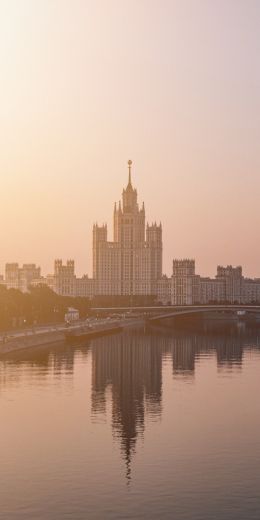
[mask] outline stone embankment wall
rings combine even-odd
[[[6,337],[4,340],[0,341],[0,355],[5,354],[9,352],[45,345],[65,341],[65,336],[64,331],[49,331],[40,333],[21,336],[14,338],[10,337]]]
[[[31,331],[16,337],[15,335],[5,335],[4,337],[0,337],[0,356],[14,351],[23,350],[29,348],[39,347],[45,345],[57,343],[65,341],[65,333],[69,331],[69,328],[62,329],[58,330],[53,329],[48,331],[43,331],[35,333]],[[126,328],[140,326],[144,326],[144,318],[137,318],[135,319],[122,321],[119,324],[121,328]],[[107,327],[104,327],[104,334],[106,334]],[[83,326],[79,323],[78,327],[79,329]],[[77,329],[77,326],[73,328]]]

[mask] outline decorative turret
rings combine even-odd
[[[151,245],[152,244],[161,247],[162,243],[162,229],[161,222],[159,225],[155,222],[151,224],[152,225],[147,224],[146,231],[146,235],[147,243]]]
[[[132,185],[131,172],[132,161],[130,159],[128,162],[128,171],[129,169],[128,178],[128,183],[127,187],[123,191],[122,197],[123,199],[123,211],[128,213],[132,213],[136,211],[138,211],[137,198],[137,193],[136,189],[134,189]]]
[[[132,187],[131,180],[131,172],[132,160],[128,160],[129,178],[128,176],[128,186],[129,188]]]

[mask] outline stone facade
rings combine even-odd
[[[12,288],[17,289],[23,292],[27,292],[32,282],[35,278],[39,278],[41,275],[41,269],[34,264],[24,264],[20,268],[18,263],[7,263],[5,267],[5,284],[8,289]]]
[[[173,262],[173,269],[171,289],[171,303],[174,305],[191,305],[193,302],[193,282],[195,275],[195,260],[183,259],[185,260],[179,260],[175,259]]]
[[[173,273],[171,278],[166,278],[158,283],[157,299],[160,303],[165,304],[170,300],[172,305],[212,304],[222,304],[226,303],[235,304],[243,303],[247,304],[260,303],[260,279],[252,279],[244,278],[242,274],[242,266],[234,267],[230,265],[225,267],[218,266],[215,278],[203,277],[195,274],[195,260],[184,259],[182,260],[173,260]]]
[[[128,186],[122,192],[122,201],[114,205],[114,242],[107,242],[107,225],[98,226],[96,223],[93,228],[93,278],[96,282],[96,295],[118,295],[122,296],[149,295],[157,296],[157,287],[158,281],[162,276],[162,226],[155,223],[145,226],[145,209],[144,204],[139,208],[136,189],[132,187],[131,172],[131,161],[128,162],[129,172]]]
[[[54,262],[54,275],[49,275],[45,278],[41,277],[32,281],[32,285],[35,286],[47,285],[51,289],[58,294],[62,296],[69,296],[76,297],[76,296],[92,298],[96,293],[96,281],[85,275],[80,278],[76,278],[74,260],[68,260],[64,265],[61,259],[56,259]]]

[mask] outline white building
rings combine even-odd
[[[33,280],[37,278],[40,278],[41,274],[41,269],[34,264],[24,264],[20,268],[18,263],[7,263],[5,267],[5,284],[8,289],[12,288],[17,289],[23,292],[27,292]]]
[[[242,291],[242,266],[234,267],[229,265],[225,267],[221,266],[217,266],[217,271],[216,280],[222,282],[224,285],[224,300],[233,303],[239,303],[243,300]]]
[[[172,301],[172,279],[164,275],[158,280],[157,285],[157,301],[162,304],[165,305],[171,305]]]
[[[193,302],[193,287],[195,275],[195,260],[186,259],[180,260],[175,259],[173,262],[173,269],[171,289],[171,301],[172,305],[191,305]]]
[[[79,320],[79,311],[77,309],[70,307],[69,307],[64,317],[64,320],[67,322],[75,321]]]
[[[107,241],[107,225],[98,226],[96,223],[93,228],[93,278],[96,282],[96,295],[124,295],[128,296],[137,295],[156,295],[158,281],[162,276],[162,226],[155,223],[145,226],[145,211],[144,202],[140,209],[137,200],[137,191],[132,187],[131,172],[132,161],[128,161],[129,174],[128,185],[122,192],[122,202],[114,205],[114,239],[111,243]]]
[[[74,260],[67,260],[67,262],[64,266],[61,259],[56,259],[54,263],[53,290],[58,294],[64,296],[76,296],[76,281],[75,268],[75,264]]]
[[[173,260],[173,272],[171,280],[171,305],[211,304],[219,304],[228,303],[232,304],[247,303],[260,303],[260,279],[247,279],[242,276],[242,266],[234,267],[230,265],[225,267],[218,266],[215,278],[201,277],[195,274],[195,260],[183,259],[185,260]],[[161,303],[165,303],[169,295],[166,284],[158,292],[158,299]]]
[[[45,277],[36,278],[32,282],[32,286],[37,287],[44,285],[46,285],[55,292],[61,296],[82,297],[92,298],[96,293],[96,281],[85,275],[81,278],[77,278],[75,274],[75,265],[74,260],[68,260],[64,265],[61,259],[56,259],[54,262],[54,274],[50,274]]]

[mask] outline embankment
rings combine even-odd
[[[4,341],[0,342],[0,355],[9,353],[9,352],[31,348],[39,346],[61,342],[65,341],[65,335],[64,331],[50,331],[34,334],[28,334],[23,336],[13,337],[7,337]]]
[[[76,339],[77,339],[77,330],[80,332],[82,328],[82,323],[70,329],[68,328],[54,329],[47,331],[43,331],[35,333],[29,330],[27,333],[15,336],[9,335],[5,335],[4,339],[0,339],[0,356],[12,352],[36,347],[45,346],[49,344],[61,343],[69,339],[65,337],[72,329]],[[105,335],[108,333],[116,333],[119,329],[123,329],[131,327],[142,326],[144,325],[144,318],[136,318],[132,320],[126,320],[116,324],[116,325],[102,325],[92,329],[90,332],[82,335],[82,340],[89,338],[92,339],[97,336]],[[79,333],[79,341],[81,337],[81,334]]]

